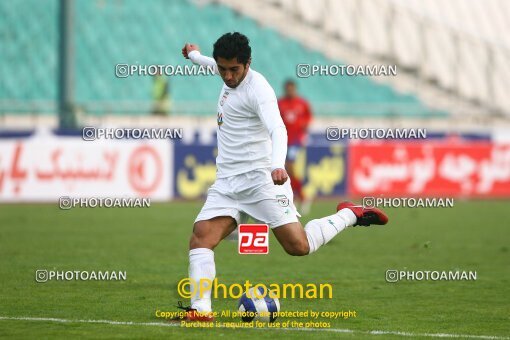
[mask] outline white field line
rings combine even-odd
[[[394,335],[408,337],[423,337],[446,338],[488,339],[501,340],[510,338],[497,336],[483,335],[452,334],[446,333],[418,333],[395,331],[372,330],[368,331],[344,329],[328,328],[234,328],[237,329],[255,329],[293,331],[322,332],[347,333],[373,335]],[[23,317],[0,316],[0,320],[25,321],[53,322],[62,323],[79,323],[102,324],[114,325],[137,326],[173,327],[180,327],[180,323],[162,322],[137,322],[125,321],[103,320],[64,319],[60,318]]]

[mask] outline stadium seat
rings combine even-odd
[[[142,6],[135,0],[99,2],[95,1],[77,0],[75,4],[75,94],[77,104],[90,114],[118,113],[123,114],[149,114],[152,102],[151,93],[152,80],[151,76],[135,76],[127,78],[115,78],[114,73],[115,64],[186,64],[179,52],[186,41],[193,41],[200,45],[204,54],[211,55],[213,42],[224,32],[236,30],[246,34],[251,40],[253,51],[253,68],[263,73],[279,95],[283,82],[288,78],[296,78],[296,65],[302,63],[325,64],[342,64],[337,60],[329,60],[323,54],[306,49],[298,42],[283,36],[273,29],[262,27],[252,19],[238,14],[228,7],[216,4],[199,5],[183,0],[168,2],[160,0],[149,1]],[[14,6],[1,3],[0,8],[8,15],[0,24],[9,34],[0,37],[0,44],[5,48],[0,64],[4,81],[0,88],[0,100],[27,102],[44,101],[55,102],[57,98],[57,69],[58,47],[57,26],[58,0],[22,0]],[[411,103],[421,109],[409,111],[401,110],[400,115],[424,114],[427,110],[412,94],[399,94],[387,86],[378,84],[367,78],[353,77],[316,77],[297,79],[300,91],[312,104],[317,115],[382,115],[394,113],[377,104],[388,104]],[[177,77],[169,77],[171,97],[176,113],[195,115],[209,115],[214,109],[218,94],[217,88],[222,82],[216,77]],[[359,104],[363,103],[371,105],[360,111]],[[310,20],[315,20],[317,13],[310,13]],[[197,105],[187,105],[194,102],[203,104]],[[309,6],[304,2],[300,2],[301,6]]]

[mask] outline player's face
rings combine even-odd
[[[238,62],[237,58],[227,59],[220,57],[216,61],[220,75],[225,83],[228,87],[233,88],[237,87],[242,81],[246,75],[248,71],[251,60],[246,65]]]
[[[286,97],[292,98],[296,97],[297,93],[295,84],[291,83],[287,84],[286,83],[285,89],[285,93]]]

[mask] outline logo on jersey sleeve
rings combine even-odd
[[[221,126],[223,123],[223,114],[219,112],[217,114],[217,122],[218,126]]]
[[[276,195],[276,200],[277,198],[278,203],[281,207],[285,207],[289,206],[289,199],[285,196],[287,195]]]
[[[223,94],[223,95],[220,101],[220,106],[223,106],[229,94],[229,92],[225,91]]]

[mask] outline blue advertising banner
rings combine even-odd
[[[191,199],[196,199],[205,196],[209,187],[214,183],[216,176],[216,169],[215,160],[217,153],[217,149],[216,145],[188,144],[176,143],[174,149],[174,187],[176,198]]]
[[[303,192],[304,196],[309,198],[325,196],[338,196],[346,194],[347,182],[347,155],[348,149],[346,144],[336,143],[328,146],[309,146],[298,153],[295,164],[295,172],[297,177],[303,181]]]
[[[309,146],[298,153],[295,165],[296,176],[303,181],[303,192],[306,197],[336,196],[345,195],[347,186],[347,144],[337,143],[326,146]],[[186,199],[197,199],[205,196],[209,187],[213,184],[216,176],[215,160],[217,152],[216,145],[188,144],[176,143],[174,151],[174,169],[175,197]]]

